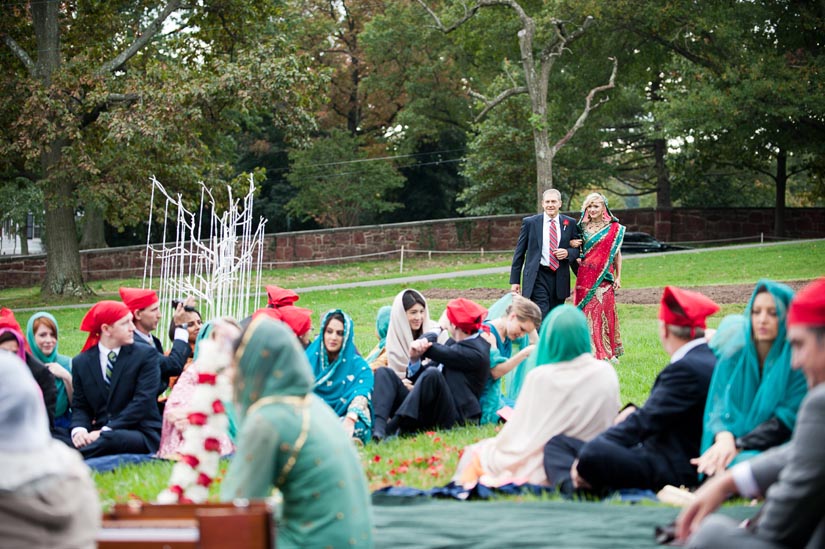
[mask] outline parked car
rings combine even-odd
[[[687,249],[686,247],[680,246],[676,246],[661,242],[656,239],[648,233],[626,231],[621,248],[621,253],[647,253],[671,251]]]

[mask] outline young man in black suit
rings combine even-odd
[[[524,218],[512,261],[510,281],[512,291],[530,299],[539,306],[543,318],[555,307],[562,304],[570,295],[570,267],[579,256],[579,249],[570,246],[570,240],[579,238],[576,222],[573,218],[559,214],[561,203],[561,193],[555,189],[549,189],[544,192],[542,201],[543,213]]]
[[[716,359],[705,340],[706,318],[719,310],[719,306],[702,294],[668,286],[664,290],[659,313],[659,337],[672,360],[660,373],[644,406],[639,409],[632,407],[619,416],[615,425],[588,443],[562,435],[551,438],[545,448],[545,469],[551,482],[563,490],[582,489],[600,492],[611,489],[633,488],[658,490],[668,484],[690,486],[696,486],[699,480],[696,469],[689,461],[699,454],[705,404],[709,385]]]
[[[135,344],[150,346],[156,350],[159,355],[161,378],[158,390],[158,394],[162,393],[169,385],[171,377],[180,376],[191,353],[188,330],[190,323],[195,322],[200,318],[196,313],[187,311],[186,307],[194,306],[194,302],[191,298],[184,303],[178,303],[173,318],[175,326],[173,346],[167,356],[160,341],[152,332],[157,329],[161,316],[159,298],[154,290],[120,287],[119,292],[123,303],[127,306],[132,314],[135,327]]]
[[[451,339],[443,345],[437,342],[438,332],[428,332],[411,344],[407,376],[414,384],[410,391],[395,374],[383,376],[380,389],[378,377],[376,381],[376,393],[383,403],[375,402],[376,419],[372,436],[378,440],[388,435],[436,428],[448,429],[457,424],[477,421],[482,413],[479,400],[490,371],[490,344],[479,334],[487,312],[485,308],[467,299],[459,298],[449,302],[446,311]],[[393,416],[389,423],[385,422],[388,416]],[[430,359],[425,364],[421,359]]]
[[[159,355],[153,347],[146,345],[133,345],[134,329],[131,313],[123,303],[103,300],[92,307],[81,322],[81,329],[90,333],[82,352],[73,359],[72,443],[86,458],[125,453],[149,453],[157,451],[161,432],[161,420],[156,401],[158,385],[160,381]]]

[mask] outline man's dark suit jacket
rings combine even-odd
[[[706,398],[716,358],[705,342],[691,349],[682,359],[670,364],[662,370],[656,380],[646,403],[621,423],[612,427],[594,439],[601,439],[627,448],[631,448],[650,457],[659,479],[652,484],[669,484],[692,486],[699,484],[696,469],[688,460],[699,456]],[[586,479],[585,471],[589,445],[585,444],[580,453],[579,473]]]
[[[191,346],[186,342],[181,340],[175,339],[169,354],[165,355],[162,345],[159,339],[150,333],[154,346],[151,345],[137,333],[134,338],[135,344],[140,346],[153,347],[159,355],[160,379],[159,388],[157,392],[158,395],[164,391],[169,385],[170,377],[176,376],[180,376],[191,352]]]
[[[526,217],[523,221],[513,258],[510,276],[510,284],[521,284],[521,294],[528,299],[531,297],[539,269],[542,254],[544,213]],[[579,256],[579,249],[570,247],[570,240],[578,237],[578,231],[575,220],[571,217],[559,214],[558,219],[560,234],[558,248],[566,248],[568,252],[568,258],[559,261],[559,266],[556,272],[556,297],[562,301],[570,296],[570,266]]]
[[[126,345],[121,348],[114,368],[110,387],[105,384],[99,360],[99,347],[95,346],[72,359],[74,393],[72,407],[72,428],[83,427],[91,432],[107,426],[114,431],[123,430],[137,431],[142,434],[148,448],[158,448],[161,428],[161,419],[157,404],[157,389],[160,377],[158,352],[149,345]]]
[[[475,337],[457,342],[451,339],[444,344],[437,343],[437,334],[427,333],[421,337],[426,337],[433,345],[424,353],[423,358],[430,358],[432,366],[443,365],[442,373],[453,396],[458,411],[462,420],[478,418],[482,412],[479,401],[490,372],[490,345],[483,337]],[[417,377],[427,368],[423,368],[417,373]]]

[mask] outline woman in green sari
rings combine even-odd
[[[372,521],[367,484],[357,453],[335,414],[313,391],[314,379],[305,355],[292,332],[277,322],[263,316],[253,320],[242,336],[235,358],[234,398],[241,428],[237,443],[237,451],[222,486],[222,499],[229,500],[240,498],[266,498],[277,488],[283,496],[282,517],[278,524],[277,547],[372,547]]]

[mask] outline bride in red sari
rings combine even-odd
[[[623,353],[615,300],[615,291],[620,288],[621,258],[620,249],[626,229],[609,210],[606,197],[598,193],[592,193],[585,198],[578,227],[583,240],[583,252],[577,275],[575,291],[575,303],[585,314],[591,332],[594,356],[598,359],[603,359],[615,362]]]

